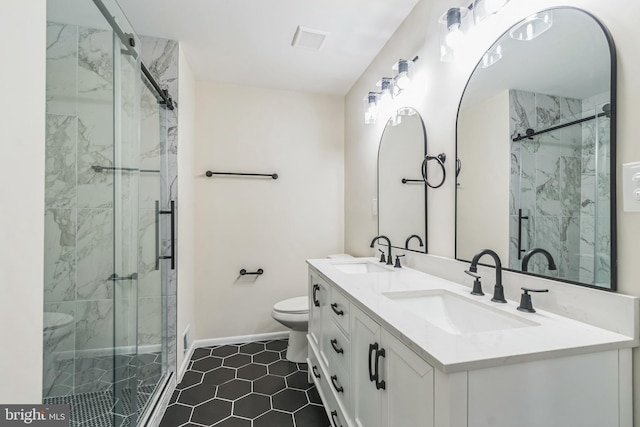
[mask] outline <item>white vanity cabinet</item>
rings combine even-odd
[[[352,340],[351,347],[352,351],[351,368],[353,391],[351,411],[353,424],[358,427],[432,427],[434,420],[434,372],[432,367],[363,312],[353,306],[351,310]]]
[[[450,335],[440,332],[423,335],[429,340],[421,339],[414,325],[420,319],[405,313],[377,295],[390,289],[405,289],[412,280],[423,278],[406,269],[368,280],[366,275],[336,273],[337,269],[325,261],[314,260],[309,269],[310,300],[308,376],[315,383],[333,427],[632,427],[632,379],[630,338],[566,319],[552,319],[553,315],[544,313],[536,314],[536,322],[554,321],[554,329],[543,325],[501,333]],[[582,345],[553,355],[538,351],[523,354],[521,348],[541,336],[540,347],[551,341],[557,347],[571,344],[571,340],[607,340],[611,343],[587,352]],[[495,346],[503,349],[501,354],[494,351]],[[501,306],[516,312],[514,302],[513,307]]]

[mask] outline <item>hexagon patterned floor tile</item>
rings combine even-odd
[[[330,427],[329,422],[314,384],[307,383],[308,369],[306,363],[293,363],[285,360],[287,340],[268,341],[201,348],[195,350],[189,363],[189,368],[176,389],[159,427],[190,427],[194,426],[229,427]]]

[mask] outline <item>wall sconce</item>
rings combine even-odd
[[[493,65],[501,59],[502,59],[502,50],[501,45],[497,45],[490,48],[483,56],[481,61],[479,65],[482,68],[487,68]]]
[[[376,86],[380,88],[380,95],[379,102],[383,104],[389,104],[393,97],[392,89],[393,79],[389,77],[384,77],[379,81],[377,82]]]
[[[463,18],[467,15],[468,9],[466,8],[451,8],[438,20],[442,25],[440,34],[441,56],[441,61],[449,62],[453,60],[455,50],[460,46],[463,40],[463,35],[461,27]]]
[[[369,92],[364,98],[365,123],[366,124],[375,124],[377,120],[378,114],[378,105],[379,93],[375,92]]]
[[[473,13],[474,23],[477,25],[483,20],[492,15],[496,13],[510,1],[508,0],[475,0],[472,7]]]
[[[392,66],[392,69],[397,73],[393,80],[393,95],[396,96],[403,92],[404,90],[408,89],[411,83],[409,75],[410,70],[415,62],[419,58],[417,56],[410,60],[401,59]]]
[[[534,39],[548,30],[553,25],[552,13],[550,10],[545,12],[539,13],[532,15],[524,20],[521,24],[509,31],[510,37],[516,40],[525,41],[529,41]]]

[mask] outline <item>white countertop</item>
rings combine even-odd
[[[631,347],[635,345],[634,338],[616,333],[541,310],[534,313],[526,313],[516,310],[519,302],[495,303],[490,301],[493,293],[493,278],[483,281],[485,296],[472,296],[468,287],[409,268],[393,269],[389,272],[381,273],[350,274],[342,272],[333,265],[341,263],[346,264],[367,260],[378,263],[375,258],[356,258],[352,259],[307,259],[307,263],[351,298],[356,305],[433,366],[446,373],[478,369],[543,359]],[[537,324],[532,326],[464,334],[451,334],[406,310],[396,302],[384,296],[385,292],[432,290],[443,289],[470,299],[476,303],[489,305],[492,310],[499,310]],[[533,304],[535,309],[536,294],[532,294]]]

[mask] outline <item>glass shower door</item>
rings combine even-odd
[[[166,145],[167,135],[166,110],[155,93],[144,77],[141,89],[139,211],[138,303],[137,364],[138,392],[138,414],[144,413],[167,373],[167,315],[166,311],[167,281],[167,263],[161,258],[166,251],[170,229],[171,214],[167,204],[167,149]]]
[[[113,426],[133,426],[137,424],[137,397],[138,391],[137,368],[138,306],[138,225],[139,217],[138,194],[140,175],[139,113],[140,109],[140,57],[123,44],[118,36],[114,32],[114,119],[114,228],[114,277],[114,345]],[[136,43],[135,36],[131,35],[134,46]]]

